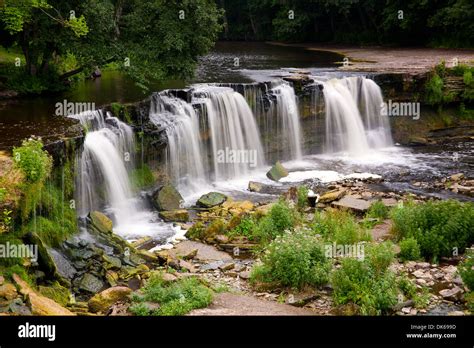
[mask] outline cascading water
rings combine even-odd
[[[212,178],[217,181],[248,175],[251,170],[261,166],[265,162],[263,149],[259,130],[253,114],[244,97],[230,88],[225,87],[207,86],[201,86],[194,91],[194,97],[199,98],[204,102],[206,116],[210,133],[212,151],[211,156],[213,159],[213,171]]]
[[[368,153],[370,149],[380,148],[392,145],[388,119],[381,114],[381,107],[383,100],[380,88],[372,80],[361,77],[351,77],[342,79],[332,79],[323,83],[323,89],[326,119],[326,152],[347,152],[354,155],[363,155]]]
[[[146,210],[140,200],[135,196],[130,184],[128,169],[132,164],[126,164],[131,162],[134,145],[133,129],[126,124],[108,114],[104,116],[103,111],[92,111],[70,116],[79,120],[83,127],[88,131],[84,143],[83,151],[78,159],[78,176],[79,214],[83,216],[90,211],[105,207],[107,212],[115,218],[114,232],[128,239],[132,239],[148,235],[160,239],[164,242],[176,234],[178,230],[162,222],[151,212]],[[103,185],[106,191],[100,190]]]
[[[150,120],[154,123],[165,127],[168,141],[168,147],[166,155],[167,167],[170,173],[171,177],[176,179],[178,187],[182,193],[186,195],[199,189],[207,183],[204,167],[204,150],[199,137],[199,121],[198,116],[192,105],[179,98],[168,96],[164,94],[157,94],[152,97],[150,116]]]
[[[280,159],[294,159],[298,160],[302,158],[302,133],[300,123],[300,118],[296,96],[293,88],[287,83],[282,83],[270,91],[276,96],[276,103],[272,103],[270,107],[270,114],[274,119],[270,121],[276,122],[276,127],[272,131],[272,138],[277,139],[280,149]]]

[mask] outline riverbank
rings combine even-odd
[[[417,75],[426,73],[430,71],[437,65],[444,61],[448,67],[452,67],[454,63],[463,64],[474,63],[474,49],[452,49],[430,48],[411,48],[365,47],[359,47],[340,45],[327,45],[310,43],[294,44],[287,44],[279,42],[268,42],[269,44],[288,47],[301,47],[311,51],[328,51],[337,53],[348,58],[348,64],[344,65],[342,60],[340,69],[346,71],[357,71],[381,73],[408,74]]]

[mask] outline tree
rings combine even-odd
[[[192,74],[197,63],[198,56],[205,54],[213,45],[222,26],[220,22],[222,13],[211,0],[155,0],[149,1],[129,0],[35,0],[5,0],[4,6],[0,10],[0,39],[3,46],[16,45],[22,49],[26,63],[24,71],[28,76],[40,79],[49,79],[64,80],[82,71],[91,71],[97,67],[113,62],[145,88],[151,79],[161,79],[169,77],[186,78]],[[66,71],[61,63],[68,56],[74,57],[75,65],[71,70]]]

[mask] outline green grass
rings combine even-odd
[[[146,188],[151,186],[155,183],[155,179],[153,173],[149,167],[145,164],[140,167],[133,169],[130,175],[130,179],[133,187],[136,189],[141,189]]]
[[[153,275],[141,290],[142,294],[135,293],[132,297],[133,305],[129,308],[133,314],[142,316],[146,315],[173,316],[184,315],[194,309],[207,307],[212,301],[213,294],[211,290],[200,282],[199,279],[193,277],[182,279],[169,283],[164,281],[160,275]],[[151,302],[159,304],[158,309],[150,310],[145,302]]]
[[[333,211],[328,211],[316,213],[312,223],[312,228],[315,233],[321,235],[325,240],[339,244],[343,244],[347,245],[351,244],[355,244],[361,241],[369,241],[371,238],[367,230],[358,224],[354,216],[350,212],[339,210],[335,210]]]

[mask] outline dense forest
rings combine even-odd
[[[329,42],[358,44],[407,45],[425,45],[447,47],[472,47],[474,43],[474,2],[467,0],[318,0],[300,1],[296,0],[218,0],[219,6],[225,9],[225,29],[221,38],[228,40],[267,40]]]

